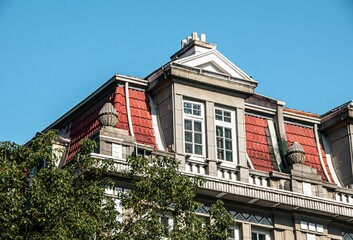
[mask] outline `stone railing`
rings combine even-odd
[[[112,156],[102,155],[104,154],[91,153],[90,155],[95,158],[104,160],[109,158],[114,160],[114,166],[117,172],[123,172],[129,170],[130,168],[128,164],[125,159],[119,159],[110,157]]]
[[[252,170],[249,170],[249,183],[252,184],[259,186],[269,187],[270,186],[269,181],[269,174],[267,173],[254,170],[250,169]]]
[[[324,212],[340,216],[346,220],[353,221],[353,207],[351,204],[339,202],[333,200],[301,194],[284,190],[258,186],[252,184],[236,181],[226,181],[222,179],[207,176],[206,181],[202,188],[210,191],[221,192],[250,199],[254,199],[266,201],[273,204],[276,208],[281,208],[282,206],[286,209],[291,206],[294,210],[303,209],[314,212]]]
[[[335,200],[344,203],[353,204],[353,191],[351,189],[339,188],[337,188],[335,194]]]
[[[191,161],[186,161],[186,164],[184,173],[188,175],[203,174],[207,182],[201,188],[213,192],[222,192],[233,195],[243,197],[243,199],[256,199],[266,201],[272,204],[278,208],[282,206],[286,209],[291,206],[294,209],[306,209],[312,211],[317,211],[324,212],[340,216],[346,220],[353,221],[353,195],[351,189],[340,188],[336,189],[336,199],[333,199],[311,196],[275,188],[268,187],[269,185],[269,176],[264,173],[264,172],[252,170],[249,171],[249,183],[237,181],[237,174],[236,169],[229,169],[224,167],[218,166],[219,177],[213,177],[205,174],[206,163]],[[123,159],[114,159],[117,171],[124,171],[129,170],[129,164]],[[101,159],[107,158],[107,156],[93,153],[92,156]]]
[[[237,173],[238,172],[236,168],[227,167],[219,165],[218,164],[217,171],[217,176],[220,178],[227,180],[236,181],[238,180]]]
[[[185,164],[185,171],[189,173],[204,175],[205,174],[205,170],[207,165],[207,163],[201,161],[197,161],[189,159],[186,159]]]

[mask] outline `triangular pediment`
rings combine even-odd
[[[220,73],[228,74],[225,70],[216,63],[212,61],[210,62],[208,62],[194,67],[200,68],[204,70]]]
[[[253,81],[249,76],[229,60],[219,52],[215,48],[207,51],[199,53],[194,54],[174,61],[176,63],[198,68],[209,71],[229,75],[236,78],[238,78]]]

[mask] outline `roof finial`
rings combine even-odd
[[[118,116],[117,112],[112,104],[108,102],[102,108],[99,113],[98,118],[99,121],[103,127],[108,126],[115,127],[118,121]]]
[[[303,148],[300,143],[296,142],[293,142],[291,146],[289,148],[287,152],[286,157],[289,163],[292,164],[304,164],[305,160],[305,152]]]

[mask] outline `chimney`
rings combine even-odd
[[[192,55],[201,53],[212,49],[216,49],[216,45],[215,44],[207,43],[206,40],[206,35],[204,34],[200,34],[200,39],[197,32],[193,32],[192,34],[191,32],[191,36],[187,36],[187,38],[182,40],[181,43],[181,49],[173,55],[171,56],[171,60],[174,60]]]

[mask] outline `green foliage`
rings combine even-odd
[[[170,239],[193,240],[218,240],[227,239],[227,235],[226,230],[233,222],[230,214],[224,209],[223,205],[219,200],[211,209],[211,220],[207,226],[203,226],[203,220],[194,212],[202,205],[194,200],[196,188],[202,185],[204,181],[204,178],[187,176],[181,173],[178,169],[179,162],[175,159],[166,157],[154,158],[130,157],[128,161],[131,167],[128,177],[133,179],[133,190],[122,196],[122,204],[124,208],[129,210],[122,225],[121,239],[141,240],[158,239],[165,237]],[[162,216],[169,216],[173,218],[173,225],[172,229],[166,224],[161,221]]]
[[[52,145],[57,136],[54,131],[50,131],[45,134],[39,135],[28,144],[23,146],[8,142],[0,142],[0,212],[0,239],[89,239],[96,235],[99,239],[108,239],[112,237],[110,233],[117,226],[115,221],[117,213],[112,200],[104,194],[103,186],[110,183],[108,178],[102,178],[103,172],[112,167],[111,162],[107,161],[101,163],[88,155],[95,146],[94,142],[87,140],[82,143],[81,152],[75,159],[72,164],[62,169],[56,167],[56,159],[54,158]],[[45,168],[36,168],[45,163]]]
[[[86,140],[81,143],[81,151],[64,168],[58,168],[56,156],[53,152],[53,144],[57,138],[57,134],[53,130],[43,134],[39,134],[29,144],[22,146],[9,142],[0,142],[0,213],[0,239],[93,239],[152,240],[165,238],[183,240],[222,240],[227,238],[226,230],[233,222],[232,218],[219,201],[211,207],[209,224],[204,224],[195,211],[201,204],[195,200],[195,190],[205,182],[203,178],[184,175],[178,169],[179,162],[172,158],[151,158],[131,157],[127,160],[131,168],[126,177],[132,180],[133,190],[121,196],[122,206],[126,209],[123,223],[117,223],[116,218],[118,213],[115,209],[113,200],[104,194],[104,186],[114,184],[108,177],[107,173],[115,170],[113,162],[108,159],[100,160],[90,157],[90,153],[96,147],[94,141]],[[165,216],[173,218],[174,223],[172,228],[160,219]]]
[[[217,240],[226,240],[228,235],[227,230],[234,222],[232,215],[224,208],[224,205],[222,201],[218,200],[216,203],[211,206],[210,213],[210,218],[211,220],[206,230],[208,239]]]

